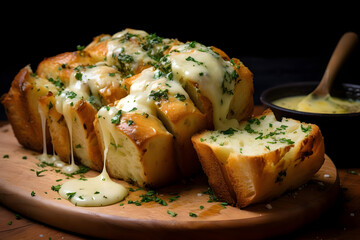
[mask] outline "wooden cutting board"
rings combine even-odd
[[[61,198],[58,193],[50,188],[66,181],[66,176],[59,172],[57,168],[49,166],[42,166],[35,156],[39,154],[21,147],[14,136],[10,125],[4,125],[0,130],[0,202],[21,215],[31,218],[52,226],[66,230],[99,238],[130,239],[227,239],[235,238],[248,239],[257,239],[287,233],[306,224],[317,218],[335,201],[339,187],[339,180],[336,168],[328,156],[322,167],[312,180],[295,191],[289,192],[279,198],[268,203],[258,204],[241,209],[225,205],[219,202],[209,202],[208,186],[205,176],[201,175],[191,180],[173,185],[166,188],[156,190],[157,196],[166,202],[165,206],[153,201],[144,203],[138,206],[128,202],[141,200],[140,195],[148,192],[144,190],[137,190],[137,187],[120,181],[125,186],[134,190],[124,201],[110,206],[100,207],[79,207],[75,206],[67,200]],[[97,176],[98,172],[90,171],[83,175],[87,177]],[[176,213],[175,217],[168,213]],[[81,178],[78,174],[74,178]]]

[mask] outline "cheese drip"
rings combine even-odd
[[[229,111],[232,98],[233,98],[235,82],[234,75],[234,69],[230,61],[226,61],[219,55],[209,48],[198,43],[191,42],[189,43],[173,47],[170,52],[169,58],[171,62],[174,79],[184,85],[188,83],[194,82],[198,84],[200,92],[211,101],[213,110],[213,120],[215,129],[223,130],[232,127],[237,127],[238,123],[236,119],[227,119],[227,115]]]
[[[77,206],[82,206],[86,207],[93,206],[104,206],[113,204],[118,202],[124,199],[128,194],[127,189],[121,185],[111,180],[106,170],[106,157],[108,149],[109,148],[105,147],[104,154],[104,166],[102,172],[97,176],[92,178],[84,179],[76,179],[70,180],[64,183],[60,188],[59,193],[63,198],[67,199]]]
[[[52,156],[48,155],[47,149],[46,136],[46,119],[45,115],[40,106],[39,104],[38,107],[38,111],[40,115],[41,121],[42,132],[43,146],[43,153],[37,157],[41,162],[45,162],[49,164],[54,164],[54,166],[59,167],[65,166],[64,165],[64,164],[56,154],[54,150],[53,149],[53,154]]]
[[[112,204],[122,200],[127,194],[127,189],[121,185],[112,181],[106,170],[106,157],[108,149],[107,146],[104,151],[104,166],[101,174],[96,177],[87,179],[85,181],[82,179],[76,179],[70,180],[64,183],[58,193],[64,198],[69,200],[77,206],[103,206]],[[62,92],[56,99],[56,105],[57,111],[63,114],[69,130],[71,153],[71,164],[62,168],[62,171],[66,173],[71,173],[75,172],[79,169],[74,160],[72,129],[72,121],[74,121],[73,111],[72,107],[80,100],[88,100],[91,95],[92,97],[91,89],[96,90],[101,83],[96,76],[103,73],[103,71],[91,70],[85,71],[84,78],[76,77],[78,73],[74,73],[70,79],[70,86]]]
[[[79,170],[79,167],[76,165],[74,157],[73,128],[73,121],[76,121],[76,118],[74,116],[74,110],[73,106],[75,106],[78,101],[85,100],[89,99],[90,93],[89,86],[86,81],[80,81],[79,79],[78,72],[74,72],[70,77],[69,86],[62,91],[61,94],[55,97],[56,101],[55,107],[57,111],[63,115],[68,129],[70,140],[70,158],[71,160],[70,165],[66,165],[62,167],[62,171],[69,174],[74,173]]]

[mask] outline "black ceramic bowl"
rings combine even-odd
[[[280,107],[272,104],[273,101],[281,98],[299,95],[306,95],[312,92],[318,84],[318,82],[298,82],[278,86],[268,89],[262,93],[260,99],[262,103],[273,111],[277,119],[279,120],[283,117],[291,118],[308,123],[313,123],[319,126],[324,138],[326,154],[331,158],[337,167],[360,167],[360,113],[336,114],[330,114],[310,113],[292,110]],[[348,84],[345,83],[334,86],[330,95],[344,98],[360,100],[360,85]]]

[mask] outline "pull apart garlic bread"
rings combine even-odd
[[[240,207],[245,207],[253,203],[268,201],[279,196],[287,190],[296,188],[310,180],[313,175],[319,170],[324,161],[324,140],[317,125],[302,123],[296,120],[283,118],[281,121],[277,121],[272,111],[268,110],[261,115],[246,121],[241,122],[237,128],[232,128],[222,131],[205,131],[193,136],[192,140],[210,184],[215,194],[219,199]]]
[[[135,29],[126,29],[111,36],[104,34],[94,38],[93,42],[81,50],[64,53],[45,59],[39,64],[35,74],[28,66],[21,70],[14,80],[9,93],[1,97],[9,120],[20,143],[27,148],[39,151],[44,149],[43,138],[50,149],[51,145],[62,161],[69,162],[73,159],[95,170],[101,170],[106,158],[106,166],[110,176],[134,182],[140,186],[160,187],[168,184],[182,177],[189,177],[201,170],[201,166],[191,140],[192,135],[206,129],[226,129],[230,126],[236,126],[239,121],[250,118],[253,108],[253,79],[251,71],[237,59],[230,59],[224,52],[214,47],[208,47],[196,42],[183,43],[175,39],[167,39]],[[46,125],[41,125],[41,113],[46,117]]]

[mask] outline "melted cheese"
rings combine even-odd
[[[95,177],[86,179],[87,180],[80,179],[76,179],[70,180],[64,183],[59,190],[59,194],[64,198],[69,200],[77,206],[104,206],[113,204],[118,202],[122,200],[127,196],[128,192],[126,188],[121,185],[117,183],[112,181],[104,168],[101,174]]]
[[[299,141],[305,138],[312,130],[310,125],[305,124],[289,119],[284,118],[280,121],[276,120],[275,116],[272,114],[259,119],[256,121],[246,121],[241,123],[238,128],[225,131],[207,131],[203,133],[201,141],[204,141],[212,145],[217,148],[220,146],[221,151],[217,151],[217,153],[221,153],[218,157],[225,160],[227,159],[229,154],[239,154],[251,156],[268,153],[268,152],[294,144],[296,145]]]
[[[139,43],[135,36],[134,38],[130,37],[136,35],[141,38],[149,35],[145,31],[137,30],[133,30],[127,29],[113,35],[107,46],[108,50],[108,53],[106,57],[106,61],[109,66],[115,66],[119,64],[119,62],[117,58],[119,55],[124,56],[124,60],[129,63],[131,69],[137,69],[140,64],[151,61],[151,60],[146,53],[142,48]],[[128,60],[125,59],[127,56]]]
[[[65,166],[64,165],[64,164],[56,154],[54,150],[53,149],[53,154],[54,155],[50,156],[47,151],[46,134],[46,117],[39,104],[38,107],[38,111],[40,115],[41,121],[42,130],[43,148],[43,152],[42,154],[37,156],[37,159],[43,162],[50,164],[54,164],[54,166],[59,167]]]
[[[230,62],[224,60],[218,55],[210,49],[198,43],[196,43],[195,47],[190,47],[189,44],[185,44],[173,47],[169,55],[172,65],[172,70],[174,75],[174,79],[184,85],[188,82],[194,82],[198,84],[201,93],[211,101],[213,110],[213,120],[215,129],[226,129],[230,127],[236,127],[238,124],[237,120],[233,119],[227,119],[227,115],[229,111],[230,105],[233,95],[234,88],[235,82],[228,78],[234,70]]]
[[[62,171],[69,174],[73,173],[79,170],[79,168],[75,163],[73,148],[73,138],[72,131],[73,133],[72,125],[73,117],[72,113],[73,113],[71,108],[73,104],[73,100],[72,98],[68,98],[66,94],[68,92],[65,92],[56,98],[56,110],[63,115],[69,132],[70,141],[71,161],[70,165],[66,165],[62,167]]]
[[[38,107],[38,111],[40,115],[41,121],[42,130],[43,148],[43,152],[41,155],[37,156],[37,160],[38,159],[42,162],[51,163],[51,161],[49,157],[47,152],[46,135],[46,119],[45,115],[40,106],[39,104]]]
[[[106,170],[106,164],[110,153],[115,155],[123,166],[121,170],[124,175],[134,179],[144,179],[140,171],[131,172],[127,169],[141,169],[141,161],[135,161],[137,157],[134,149],[131,149],[132,144],[126,145],[127,136],[115,138],[112,134],[117,126],[110,121],[119,111],[130,112],[134,111],[140,114],[146,114],[156,116],[156,94],[166,91],[166,95],[173,96],[179,95],[190,98],[184,88],[188,82],[196,83],[199,87],[201,93],[211,101],[213,110],[213,117],[215,129],[223,129],[238,126],[237,120],[227,118],[233,94],[235,82],[230,76],[234,71],[231,63],[222,59],[219,55],[203,45],[196,43],[196,45],[184,44],[172,47],[169,57],[171,65],[171,75],[153,67],[142,71],[130,87],[130,94],[118,101],[114,107],[101,107],[97,115],[104,148],[104,168],[100,175],[85,181],[76,179],[65,182],[59,192],[62,197],[79,206],[100,206],[112,204],[122,200],[128,193],[124,187],[112,181]],[[122,78],[133,75],[136,71],[148,64],[158,63],[159,58],[172,40],[166,39],[158,39],[154,36],[149,35],[143,31],[127,29],[112,36],[107,45],[108,52],[104,61],[95,65],[79,68],[70,76],[69,85],[56,98],[56,110],[63,115],[69,130],[71,154],[71,164],[63,166],[62,172],[74,173],[78,168],[74,161],[73,138],[72,134],[74,117],[73,112],[73,107],[80,99],[85,101],[92,97],[96,100],[96,105],[104,105],[99,92],[110,86],[120,87]],[[112,146],[130,148],[128,156],[117,149],[108,149]]]

